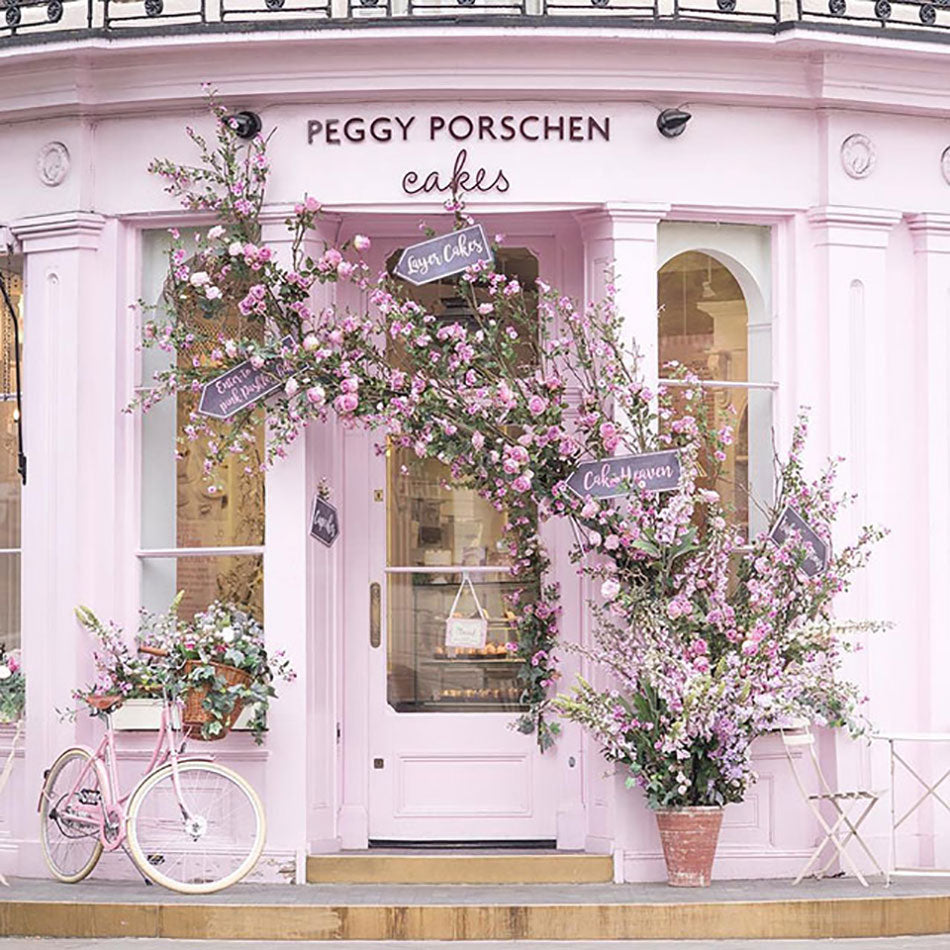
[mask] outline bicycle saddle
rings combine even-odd
[[[122,705],[124,698],[119,695],[109,694],[111,695],[92,695],[85,697],[85,701],[94,709],[100,712],[110,712]]]

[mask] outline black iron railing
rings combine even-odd
[[[115,34],[148,28],[159,32],[163,26],[265,23],[270,25],[363,24],[370,20],[396,22],[439,18],[460,23],[471,17],[509,22],[528,21],[535,23],[566,21],[590,23],[626,21],[657,24],[748,29],[773,29],[798,22],[828,26],[869,27],[935,35],[950,30],[950,0],[0,0],[0,38],[10,39],[66,32],[75,35],[90,31]]]

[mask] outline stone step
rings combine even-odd
[[[374,851],[312,855],[307,858],[307,882],[313,884],[577,884],[612,882],[613,877],[613,859],[608,855],[555,852],[502,852],[462,851],[408,852],[403,850],[387,852]]]
[[[795,888],[786,881],[715,882],[709,889],[671,888],[663,884],[480,885],[239,885],[217,894],[194,898],[131,882],[91,880],[72,886],[45,881],[10,880],[11,887],[0,889],[0,936],[64,937],[97,940],[120,937],[273,941],[309,940],[534,941],[807,939],[875,937],[950,933],[950,880],[897,881],[889,888],[876,883],[866,890],[852,880],[807,881]]]

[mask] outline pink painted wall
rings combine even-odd
[[[420,219],[439,226],[439,202],[404,194],[399,183],[407,169],[449,171],[461,144],[473,166],[504,170],[511,189],[471,199],[470,210],[511,244],[540,248],[547,274],[577,296],[595,293],[605,263],[615,260],[629,330],[649,353],[656,324],[654,274],[665,221],[760,225],[771,229],[770,273],[775,428],[782,445],[801,403],[813,405],[813,459],[846,454],[845,482],[862,495],[848,530],[874,519],[893,530],[840,613],[894,620],[894,632],[872,638],[852,666],[871,698],[868,713],[881,729],[950,729],[944,599],[950,519],[947,320],[950,311],[950,186],[941,171],[950,94],[943,83],[950,49],[942,45],[789,31],[778,37],[549,28],[518,31],[420,26],[414,28],[124,39],[4,48],[0,53],[0,147],[7,186],[0,195],[0,221],[19,239],[26,262],[25,416],[31,479],[23,495],[23,642],[30,687],[26,745],[0,811],[0,872],[41,873],[33,805],[43,769],[66,742],[91,738],[91,724],[63,725],[51,712],[88,673],[85,645],[71,612],[79,600],[131,624],[139,600],[138,423],[122,413],[135,380],[134,330],[127,308],[139,295],[141,229],[188,222],[144,169],[154,155],[191,159],[181,128],[187,121],[207,130],[199,83],[211,79],[229,104],[259,110],[272,137],[273,218],[307,191],[326,203],[326,238],[362,231],[382,249],[412,236]],[[315,430],[268,479],[265,606],[269,639],[292,652],[304,676],[283,691],[263,750],[236,735],[215,749],[253,779],[267,804],[271,831],[262,876],[285,879],[306,852],[365,846],[369,831],[370,762],[376,730],[366,696],[373,661],[365,636],[367,588],[378,560],[365,541],[375,530],[368,438],[329,427]],[[555,753],[539,761],[527,739],[512,754],[545,774],[550,790],[525,807],[548,811],[560,847],[618,852],[626,880],[658,879],[663,870],[651,818],[576,729],[568,728]],[[801,864],[815,833],[791,783],[778,741],[768,737],[756,750],[761,779],[747,801],[727,813],[717,871],[723,877],[788,876]],[[307,120],[413,114],[420,131],[432,115],[609,115],[610,142],[456,142],[419,135],[407,142],[307,145]],[[841,783],[887,784],[882,751],[825,735],[822,758]],[[343,539],[327,552],[303,532],[313,488],[324,474],[334,485],[344,513]],[[571,636],[588,637],[583,591],[566,560],[567,534],[551,533]],[[841,142],[857,132],[870,139],[877,159],[870,176],[852,179],[842,167]],[[37,151],[53,140],[70,150],[70,172],[55,188],[38,181]],[[664,140],[653,126],[658,109],[686,102],[695,117],[680,140]],[[916,858],[929,853],[939,825],[925,815],[908,847]],[[887,850],[883,808],[871,835],[882,860]],[[131,764],[142,738],[125,739]],[[451,815],[436,836],[453,837]],[[10,735],[0,728],[0,756]]]

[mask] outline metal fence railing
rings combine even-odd
[[[230,23],[310,24],[378,20],[398,22],[439,18],[459,22],[471,17],[514,23],[519,20],[588,22],[628,20],[661,24],[697,24],[739,28],[757,25],[761,28],[788,22],[875,27],[883,31],[897,29],[922,34],[950,30],[950,0],[0,0],[0,38],[20,38],[38,34],[67,32],[74,36],[85,31],[112,33],[142,29],[160,30],[163,25],[204,25]]]

